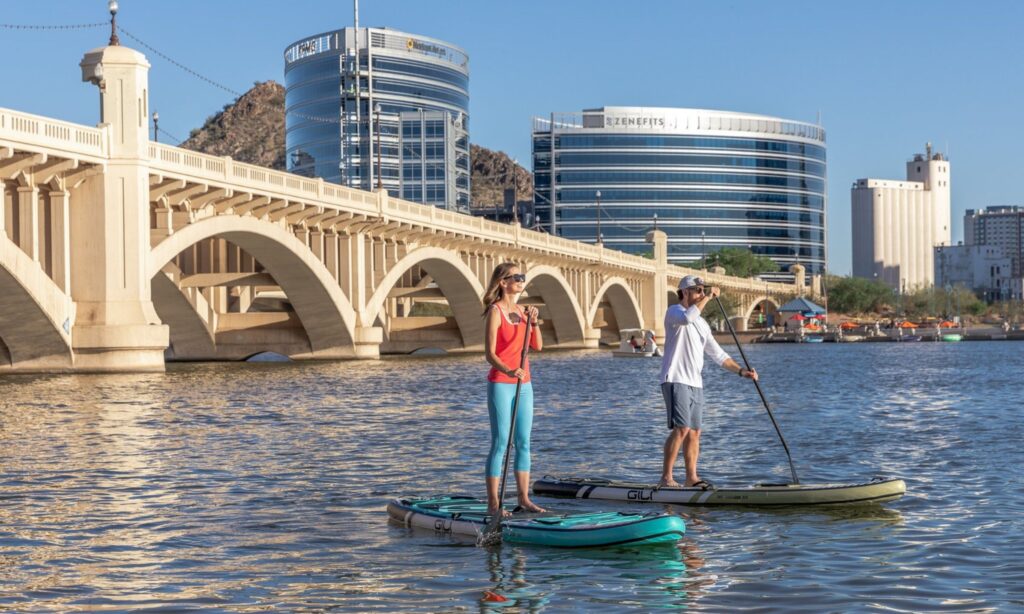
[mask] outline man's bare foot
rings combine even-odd
[[[497,513],[499,511],[495,508],[489,508],[487,512],[488,516],[493,518]],[[506,509],[502,508],[501,511],[501,517],[506,518],[511,517],[511,513]]]
[[[542,513],[547,511],[547,510],[538,506],[531,501],[526,501],[524,502],[520,502],[518,506],[515,511],[519,512],[538,513]]]
[[[679,487],[681,486],[678,482],[671,478],[667,479],[662,478],[659,483],[659,487]]]

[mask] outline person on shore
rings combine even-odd
[[[499,265],[494,270],[483,298],[485,323],[485,356],[491,367],[488,376],[488,408],[490,424],[491,444],[486,467],[486,485],[488,500],[488,514],[494,516],[500,509],[499,488],[509,436],[512,410],[518,380],[522,381],[517,409],[514,437],[515,455],[514,470],[518,493],[518,511],[535,512],[546,511],[530,501],[530,434],[532,429],[534,400],[528,359],[519,365],[523,349],[528,338],[531,350],[542,350],[542,338],[539,330],[538,309],[532,306],[522,307],[516,303],[526,285],[526,277],[515,264],[506,262]],[[500,510],[503,516],[509,515],[507,511]]]
[[[663,487],[680,486],[673,477],[674,464],[682,448],[686,474],[684,485],[711,488],[711,484],[698,476],[697,470],[704,403],[702,372],[705,352],[718,365],[745,378],[758,380],[756,370],[742,368],[724,351],[714,338],[710,327],[701,314],[708,302],[720,295],[718,287],[710,287],[706,293],[703,279],[689,274],[681,280],[677,293],[679,303],[668,308],[664,322],[665,329],[664,354],[660,380],[667,411],[669,434],[665,441],[662,474],[659,485]]]

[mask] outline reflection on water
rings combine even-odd
[[[753,346],[748,349],[805,482],[858,481],[893,474],[908,481],[908,496],[882,507],[762,510],[663,507],[687,520],[687,536],[676,546],[564,551],[506,544],[492,548],[387,522],[384,505],[394,495],[482,494],[482,462],[488,446],[483,361],[472,356],[372,362],[175,365],[167,374],[125,375],[6,376],[0,379],[0,610],[87,611],[136,609],[262,611],[596,611],[649,610],[922,611],[1011,610],[1024,608],[1024,488],[1013,469],[1023,463],[1019,344],[998,343]],[[543,353],[533,359],[537,404],[533,448],[535,474],[590,475],[656,480],[664,431],[656,361],[616,361],[601,353]],[[713,367],[707,373],[709,408],[702,448],[702,474],[721,485],[787,480],[786,457],[753,389]],[[627,503],[548,499],[557,511],[638,510]]]
[[[479,600],[481,612],[498,612],[514,606],[521,611],[540,612],[551,602],[551,594],[575,590],[586,590],[586,585],[603,583],[602,578],[615,577],[625,585],[612,597],[590,600],[596,603],[647,608],[668,608],[689,604],[699,599],[705,587],[713,584],[713,579],[703,576],[699,570],[703,564],[698,547],[686,538],[678,544],[664,544],[633,548],[589,549],[567,551],[551,550],[533,547],[508,546],[488,548],[487,561],[491,584]]]

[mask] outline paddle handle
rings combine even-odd
[[[510,419],[509,435],[503,461],[503,468],[501,478],[498,503],[498,517],[500,520],[502,507],[506,489],[507,477],[513,439],[514,435],[517,413],[522,383],[522,378],[517,377],[516,387]],[[526,321],[526,330],[519,368],[524,368],[531,340],[532,330],[532,320],[528,314]]]
[[[758,393],[774,427],[785,451],[788,459],[794,484],[800,484],[788,445],[775,418],[768,402],[759,384],[758,380],[752,379]],[[720,299],[716,295],[715,299],[737,347],[747,370],[752,370],[749,361],[746,356],[742,346]]]

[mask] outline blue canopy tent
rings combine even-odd
[[[798,314],[803,317],[794,319],[811,318],[815,318],[818,316],[825,316],[827,313],[824,308],[803,297],[799,297],[784,304],[777,310],[779,317],[788,331],[791,327],[789,322],[794,318],[794,314]],[[802,328],[802,321],[796,323],[796,328]]]
[[[805,317],[809,318],[819,315],[824,315],[827,313],[824,308],[803,297],[799,297],[786,303],[777,309],[778,313],[799,313]]]

